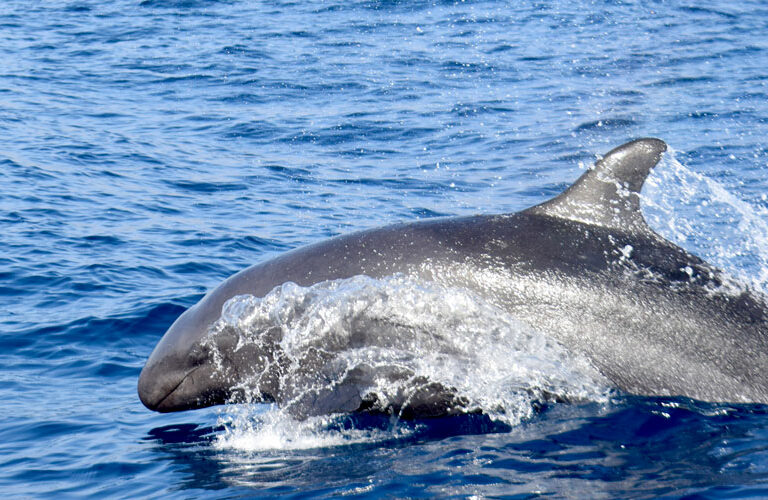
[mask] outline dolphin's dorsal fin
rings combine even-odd
[[[590,224],[633,231],[650,231],[640,211],[639,193],[652,168],[659,162],[662,154],[668,147],[660,139],[644,138],[627,143],[612,150],[608,153],[566,190],[555,198],[527,210],[524,212],[563,218]]]

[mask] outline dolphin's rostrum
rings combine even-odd
[[[165,412],[204,407],[238,399],[237,391],[256,369],[283,364],[277,340],[243,348],[235,336],[222,332],[214,337],[206,334],[221,316],[224,303],[239,294],[263,297],[280,284],[291,282],[303,286],[361,275],[379,278],[400,274],[431,282],[466,288],[502,307],[514,317],[545,334],[570,351],[589,359],[596,369],[622,391],[639,395],[683,396],[701,400],[741,403],[768,403],[768,322],[765,296],[734,284],[723,272],[654,233],[645,222],[640,209],[639,192],[651,169],[657,164],[667,146],[658,139],[638,139],[610,151],[561,195],[540,205],[512,214],[436,219],[395,225],[341,236],[290,251],[274,259],[246,269],[226,280],[178,318],[155,348],[140,375],[138,386],[140,400],[150,409]],[[407,408],[377,408],[412,416],[433,416],[462,411],[461,394],[424,380],[421,393],[409,398]],[[298,409],[301,414],[376,408],[366,394],[337,394],[337,403],[327,407]],[[264,400],[281,400],[274,381],[267,375],[252,390]]]

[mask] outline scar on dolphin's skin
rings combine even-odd
[[[643,219],[638,192],[667,147],[658,139],[638,139],[610,151],[561,194],[544,203],[513,214],[432,219],[357,232],[302,247],[246,269],[227,279],[177,319],[155,348],[140,375],[138,386],[139,398],[150,409],[168,413],[230,402],[245,383],[255,384],[250,390],[264,400],[285,401],[280,382],[282,358],[278,339],[241,349],[233,335],[216,336],[212,347],[207,332],[221,316],[223,303],[239,294],[261,297],[287,281],[303,286],[361,275],[379,279],[398,274],[445,285],[464,287],[497,303],[515,318],[553,339],[566,349],[585,358],[620,390],[639,395],[683,396],[706,401],[768,403],[768,325],[764,295],[735,285],[723,272],[653,232]],[[410,400],[406,413],[395,404],[382,406],[355,386],[337,386],[339,405],[297,409],[302,414],[376,409],[419,417],[462,412],[463,398],[452,388],[421,380],[422,396]],[[323,359],[314,359],[302,367],[305,373],[321,370]],[[269,365],[270,375],[256,380],[252,377]]]

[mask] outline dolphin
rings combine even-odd
[[[223,334],[212,338],[209,333],[229,299],[246,294],[261,298],[287,281],[303,286],[360,275],[381,278],[399,274],[450,286],[461,286],[498,305],[525,324],[546,335],[569,351],[583,356],[621,392],[651,396],[680,396],[709,402],[768,403],[768,320],[765,296],[735,282],[727,274],[656,234],[642,217],[639,194],[644,182],[667,148],[664,141],[645,137],[614,148],[559,196],[517,213],[429,219],[347,234],[289,251],[271,260],[250,267],[230,277],[185,312],[170,327],[151,354],[138,379],[138,394],[145,407],[161,412],[180,411],[247,399],[242,393],[242,383],[267,364],[279,367],[282,362],[278,338],[242,350],[236,336]],[[450,415],[462,409],[462,397],[450,389],[424,381],[422,392],[410,401],[410,417]],[[336,402],[305,410],[305,414],[372,409],[377,405],[364,395],[340,386]],[[251,390],[262,400],[282,402],[274,375],[260,378]],[[310,372],[320,365],[307,364]]]

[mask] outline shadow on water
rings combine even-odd
[[[386,442],[389,446],[399,442],[404,445],[425,441],[432,441],[457,436],[508,432],[513,428],[505,423],[493,420],[488,415],[477,413],[438,418],[407,420],[398,420],[386,415],[362,412],[340,416],[328,422],[323,432],[342,432],[351,430],[391,432],[395,436],[394,430],[404,430],[408,432],[396,434],[408,437],[398,437]],[[225,425],[206,426],[192,423],[183,423],[154,428],[142,439],[155,442],[164,446],[183,445],[197,445],[202,446],[212,443],[216,438],[217,434],[225,430]],[[383,442],[377,440],[374,445],[381,446]]]
[[[152,461],[159,463],[170,463],[172,470],[183,477],[179,483],[179,488],[183,490],[193,489],[216,490],[227,487],[227,483],[222,480],[219,461],[215,460],[217,451],[211,446],[216,434],[223,429],[219,426],[203,426],[192,423],[182,423],[151,429],[143,439],[154,444],[150,452],[153,457]]]
[[[165,445],[187,444],[188,445],[209,443],[214,438],[215,433],[223,430],[223,426],[201,426],[197,424],[187,423],[189,424],[179,424],[164,426],[152,429],[144,439],[150,441],[156,441]]]
[[[508,432],[513,428],[505,423],[494,420],[486,414],[477,413],[438,418],[393,421],[390,417],[381,415],[365,413],[350,414],[327,426],[329,431],[366,430],[392,431],[394,426],[407,429],[407,437],[395,440],[403,444],[411,444],[424,441],[434,441],[462,435],[473,435]]]
[[[759,496],[768,493],[768,428],[765,423],[768,406],[711,404],[682,399],[628,397],[616,399],[611,406],[549,404],[534,418],[514,428],[494,421],[486,415],[477,414],[413,421],[395,421],[389,417],[364,413],[340,416],[327,422],[324,432],[373,431],[392,437],[343,445],[294,450],[276,449],[249,451],[226,449],[216,446],[217,437],[223,433],[225,425],[208,426],[186,423],[152,429],[144,439],[155,443],[152,453],[160,463],[170,458],[174,470],[184,476],[178,483],[182,489],[211,490],[238,487],[257,495],[308,493],[328,497],[351,491],[395,491],[412,497],[418,484],[424,494],[435,493],[461,475],[465,485],[486,481],[524,493],[544,481],[553,492],[594,490],[597,497],[635,493],[639,495],[732,494]],[[445,454],[445,443],[449,441],[456,452]],[[408,479],[414,486],[401,484],[405,473]],[[376,485],[375,490],[366,490],[371,483]]]
[[[628,396],[615,402],[619,404],[608,414],[589,416],[576,426],[541,434],[537,437],[507,444],[504,448],[506,454],[515,455],[515,459],[497,461],[496,466],[522,473],[545,471],[549,480],[556,478],[566,484],[585,481],[592,486],[602,485],[602,490],[615,496],[629,492],[639,496],[679,495],[684,492],[705,492],[719,496],[724,493],[738,491],[740,495],[764,497],[768,492],[768,447],[765,440],[768,432],[765,422],[768,405],[731,405],[700,402],[682,398],[651,398]]]
[[[216,445],[217,438],[225,432],[225,426],[182,423],[154,428],[142,439],[154,444],[151,452],[156,462],[172,462],[172,469],[184,477],[179,481],[183,489],[212,490],[235,486],[259,489],[259,493],[266,495],[299,491],[319,485],[334,488],[343,488],[349,485],[349,481],[376,475],[391,468],[391,461],[411,447],[455,437],[509,432],[511,427],[480,413],[441,418],[400,421],[384,415],[360,413],[340,416],[327,422],[321,432],[341,435],[349,431],[370,432],[380,436],[373,440],[343,445],[292,450],[279,448],[256,451],[224,449]]]

